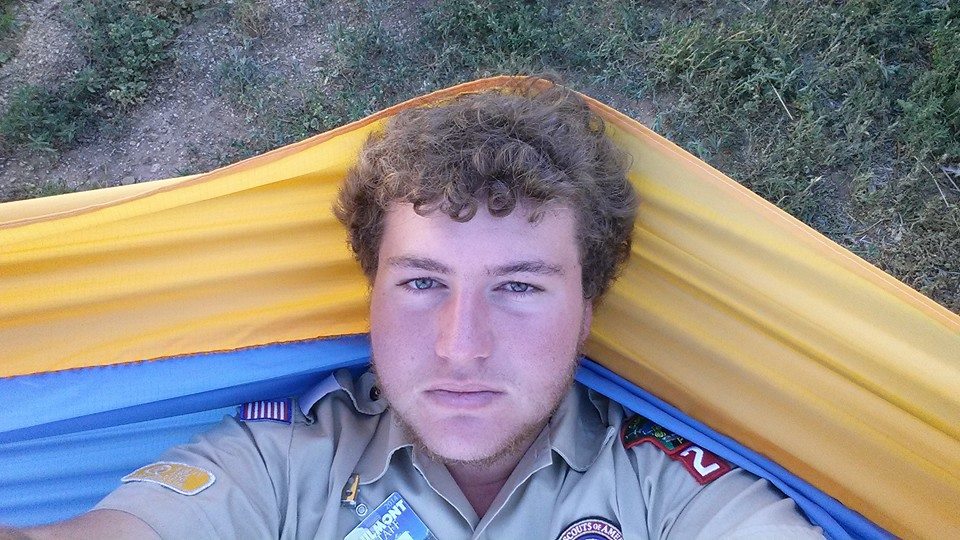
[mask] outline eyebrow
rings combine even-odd
[[[540,260],[530,260],[513,262],[488,269],[488,274],[500,277],[518,273],[527,273],[541,275],[564,275],[563,267]],[[402,268],[416,269],[443,274],[454,274],[453,270],[448,266],[434,259],[425,257],[407,256],[393,256],[386,261],[391,265]]]
[[[494,268],[491,273],[496,276],[504,276],[517,273],[527,273],[541,275],[563,275],[564,273],[561,266],[549,264],[541,260],[532,260],[530,261],[520,261],[500,266]]]
[[[444,274],[453,274],[452,269],[436,260],[424,257],[406,256],[395,256],[388,258],[388,263],[392,266],[403,268],[415,269]]]

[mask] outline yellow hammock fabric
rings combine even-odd
[[[631,262],[596,315],[587,355],[726,435],[767,456],[891,532],[900,536],[960,537],[960,318],[860,259],[633,120],[593,100],[587,100],[608,123],[610,137],[635,157],[630,175],[643,197]],[[418,98],[332,131],[207,174],[0,205],[0,377],[244,347],[366,331],[366,284],[346,246],[344,233],[329,209],[362,141],[396,110],[505,84],[509,78],[493,78],[468,83]]]

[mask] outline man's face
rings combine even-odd
[[[395,412],[419,443],[434,455],[448,462],[489,462],[524,449],[539,432],[570,386],[580,344],[587,334],[592,313],[591,302],[583,298],[574,215],[563,207],[549,208],[535,224],[528,221],[529,211],[521,206],[507,217],[495,218],[482,208],[470,222],[458,223],[441,213],[419,216],[409,204],[395,204],[387,214],[371,298],[371,335],[374,365],[381,387]]]

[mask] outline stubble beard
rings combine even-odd
[[[408,440],[410,440],[417,452],[427,456],[432,460],[445,465],[457,465],[475,468],[487,468],[513,456],[521,456],[544,428],[557,410],[573,384],[576,371],[580,364],[581,356],[578,352],[564,375],[562,383],[555,387],[553,394],[549,398],[550,405],[545,414],[523,425],[504,443],[491,454],[474,459],[462,459],[450,458],[436,452],[429,447],[413,422],[395,408],[391,407],[395,424],[402,430]],[[378,384],[388,400],[392,393],[390,388],[378,376]],[[371,368],[376,372],[374,363]]]

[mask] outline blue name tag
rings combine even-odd
[[[344,540],[436,540],[436,538],[398,492],[394,492],[378,507],[344,538]]]

